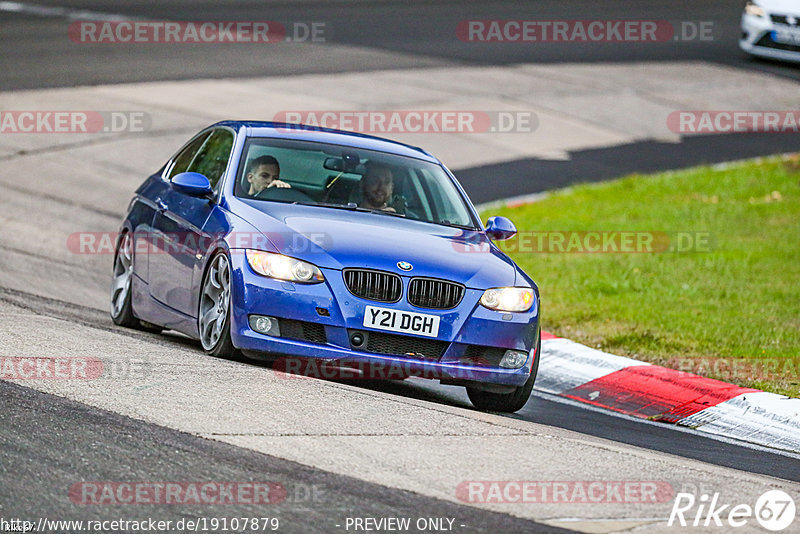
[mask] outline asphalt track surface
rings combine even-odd
[[[429,66],[529,62],[664,61],[694,59],[770,72],[791,79],[799,78],[797,68],[745,58],[735,46],[740,6],[721,1],[693,2],[690,9],[682,2],[645,3],[629,2],[374,2],[297,2],[269,4],[250,2],[143,2],[132,4],[87,1],[47,3],[148,19],[325,21],[331,29],[331,41],[381,51],[368,57],[315,47],[279,47],[267,54],[257,48],[131,46],[127,49],[60,45],[67,22],[63,16],[28,16],[0,11],[0,90],[168,79],[191,79],[201,77],[260,76]],[[305,531],[327,532],[336,514],[368,516],[408,515],[455,516],[475,531],[534,532],[559,531],[547,526],[330,473],[241,448],[210,441],[0,381],[0,441],[2,445],[0,508],[3,516],[31,514],[56,516],[71,508],[64,489],[76,480],[222,479],[247,480],[266,472],[289,487],[318,484],[337,489],[333,503],[286,503],[281,511],[288,523],[303,521]],[[491,191],[480,190],[480,177],[489,172],[508,181],[510,194],[534,192],[529,188],[515,189],[513,178],[520,170],[541,172],[542,180],[536,191],[585,180],[589,170],[601,180],[634,171],[647,171],[717,161],[799,149],[797,136],[759,136],[716,136],[668,146],[653,142],[573,154],[570,162],[523,160],[458,172],[475,201],[493,200]],[[534,395],[524,409],[509,419],[546,425],[631,446],[797,482],[800,478],[798,459],[714,440],[696,434],[597,412]],[[702,43],[669,43],[637,47],[615,45],[470,46],[442,30],[466,18],[635,18],[715,21],[720,39]],[[0,300],[15,308],[137,338],[152,336],[114,328],[102,308],[84,308],[68,302],[0,288]],[[413,381],[402,383],[369,383],[358,386],[395,396],[399,402],[417,400],[458,407],[470,406],[460,389]],[[164,520],[191,511],[155,507],[147,514]],[[161,342],[200,349],[180,338],[165,335]],[[85,516],[110,517],[120,510],[87,510]],[[248,509],[225,508],[225,515],[243,515]],[[202,515],[216,515],[206,507]]]
[[[283,532],[344,532],[341,526],[347,517],[455,517],[458,532],[570,532],[552,526],[466,506],[309,467],[282,458],[202,438],[24,387],[0,380],[0,440],[2,444],[0,517],[98,520],[155,518],[175,521],[184,518],[279,516]],[[794,458],[713,440],[689,431],[611,415],[552,400],[536,392],[522,411],[507,418],[587,435],[638,448],[771,476],[780,488],[780,480],[800,482],[800,463]],[[247,504],[209,505],[86,506],[71,502],[68,489],[78,481],[223,481],[276,482],[287,490],[287,501],[268,506]],[[154,342],[163,348],[174,347],[200,352],[196,343],[176,335],[156,335],[122,329],[109,324],[104,312],[17,291],[0,290],[0,304],[42,316],[69,321],[96,331],[111,332],[135,340]],[[358,388],[392,396],[397,403],[411,405],[416,399],[435,405],[469,409],[469,403],[462,390],[426,381],[413,380],[401,382],[372,381],[354,384]],[[247,372],[269,365],[244,359],[234,362]],[[704,481],[689,478],[700,487]]]
[[[0,470],[4,483],[1,512],[4,517],[32,517],[31,503],[35,503],[35,514],[46,518],[105,519],[121,516],[130,519],[153,517],[163,521],[195,517],[280,517],[281,531],[323,533],[341,530],[348,516],[369,517],[455,517],[462,532],[525,532],[566,533],[570,531],[498,513],[493,513],[329,473],[291,462],[142,422],[5,382],[0,382],[0,440],[5,444]],[[76,481],[116,480],[120,477],[137,480],[199,480],[273,482],[285,488],[285,499],[271,505],[251,504],[176,507],[172,504],[155,504],[133,516],[123,503],[106,509],[87,508],[78,516],[66,490]],[[24,433],[15,433],[21,422],[29,430]]]
[[[800,136],[781,133],[751,133],[731,135],[725,134],[684,137],[680,143],[667,143],[651,140],[603,148],[571,151],[569,160],[521,159],[497,164],[460,169],[455,172],[475,203],[491,202],[497,198],[497,186],[488,177],[506,179],[503,190],[506,197],[522,196],[560,188],[579,183],[597,182],[635,173],[650,173],[700,165],[708,165],[778,153],[790,153],[800,149]],[[536,178],[524,180],[509,180],[514,176]]]
[[[462,2],[357,1],[223,2],[167,2],[53,1],[45,5],[65,9],[64,13],[33,14],[0,9],[0,90],[71,86],[142,81],[288,75],[470,65],[505,65],[517,63],[568,63],[701,61],[800,80],[800,66],[753,59],[738,49],[740,6],[727,0],[680,2],[566,0]],[[698,136],[667,144],[655,140],[570,154],[569,161],[527,159],[471,168],[453,167],[476,203],[496,200],[498,188],[489,185],[499,179],[505,196],[529,194],[585,181],[598,181],[631,173],[650,172],[800,150],[800,135],[755,133],[751,134]],[[179,45],[158,43],[123,45],[63,42],[70,23],[88,18],[79,10],[116,15],[125,20],[223,21],[276,21],[287,27],[315,22],[324,24],[324,42],[310,43]],[[475,19],[592,20],[660,20],[673,25],[711,23],[711,40],[682,40],[652,43],[465,43],[455,36],[459,21]]]
[[[563,63],[697,60],[768,72],[793,79],[800,79],[800,69],[788,65],[751,59],[737,48],[741,3],[727,0],[669,1],[657,2],[622,0],[454,1],[292,1],[288,2],[222,1],[183,2],[178,0],[129,2],[86,0],[54,0],[37,4],[87,10],[143,20],[238,21],[276,21],[284,24],[318,22],[325,23],[325,42],[305,48],[294,43],[267,45],[194,45],[142,44],[123,46],[72,43],[65,47],[63,38],[72,19],[60,15],[38,16],[0,10],[0,44],[4,52],[0,60],[0,89],[14,89],[68,86],[139,81],[325,73],[447,65],[502,65],[516,63]],[[501,43],[483,44],[464,42],[455,37],[459,21],[475,19],[592,20],[664,20],[674,24],[713,22],[713,39],[648,43]],[[367,59],[361,54],[326,48],[324,43],[349,45],[387,52]]]
[[[723,466],[800,482],[800,462],[794,457],[771,453],[762,448],[755,449],[737,444],[715,440],[705,435],[668,425],[650,423],[630,417],[623,417],[592,409],[542,393],[536,392],[522,410],[506,417],[565,429],[629,445],[650,449]],[[0,288],[0,301],[41,315],[64,319],[95,328],[120,332],[133,338],[156,337],[163,342],[200,350],[198,343],[188,340],[183,337],[168,334],[157,336],[116,327],[107,320],[105,311],[83,307],[57,300]],[[410,380],[401,382],[372,380],[352,382],[359,387],[397,395],[398,399],[413,398],[454,406],[470,408],[470,403],[463,388],[438,385],[436,381]],[[269,363],[240,357],[239,362],[247,366],[269,367]],[[16,410],[14,403],[8,403],[2,410]],[[66,418],[77,423],[81,419],[78,414]]]

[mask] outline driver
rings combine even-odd
[[[393,188],[394,184],[392,171],[389,167],[380,163],[368,162],[366,165],[366,170],[361,180],[362,200],[359,206],[364,208],[385,211],[396,212],[395,208],[389,205],[392,200]]]
[[[253,197],[269,187],[290,188],[291,185],[279,179],[280,170],[279,162],[273,156],[265,155],[254,159],[250,162],[248,171],[246,177],[247,181],[250,185],[248,192]]]

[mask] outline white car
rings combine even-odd
[[[750,54],[762,57],[788,61],[800,62],[800,0],[749,0],[746,5],[741,20],[741,28],[742,32],[739,43],[741,49]]]

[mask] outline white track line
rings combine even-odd
[[[111,21],[127,21],[137,19],[135,17],[119,14],[112,14],[86,10],[61,7],[44,6],[35,4],[7,1],[0,1],[0,11],[43,17],[55,17],[66,18],[69,20],[88,20]]]

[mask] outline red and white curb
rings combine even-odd
[[[647,420],[678,424],[720,437],[738,440],[793,453],[800,453],[800,399],[765,392],[654,365],[601,351],[543,332],[541,360],[535,387],[539,391]]]

